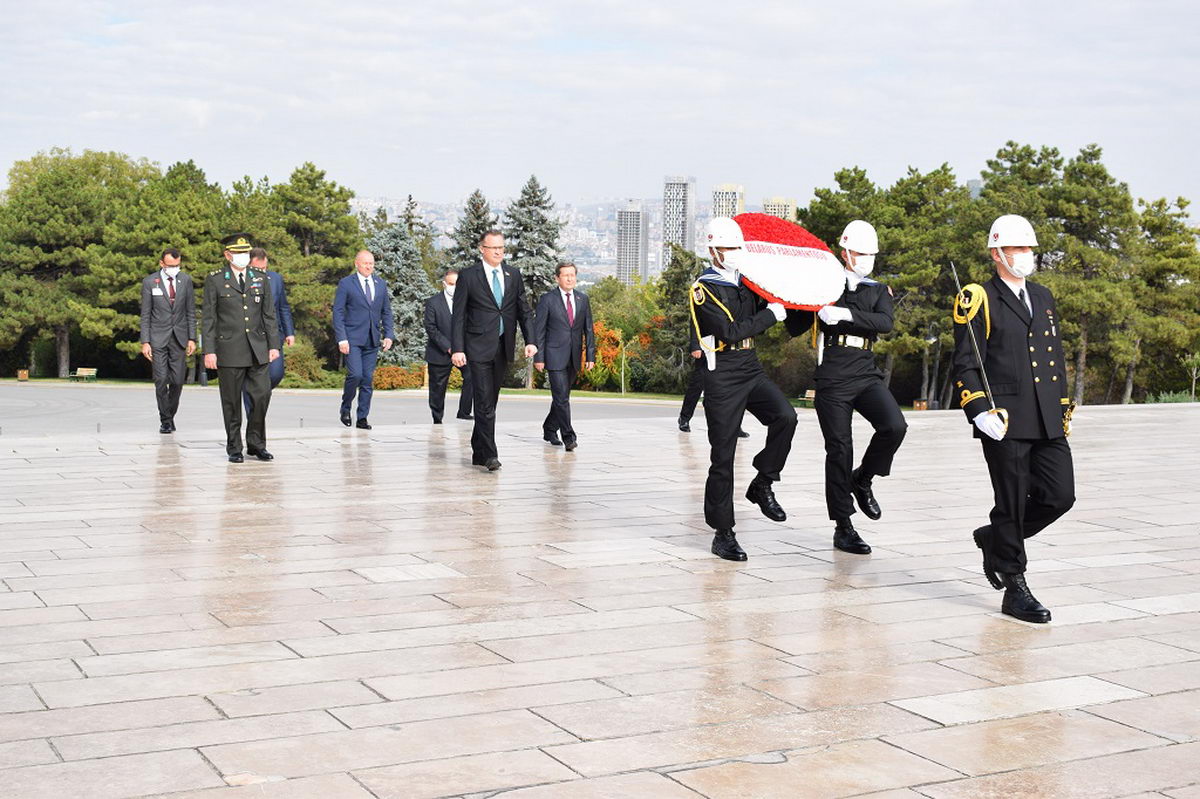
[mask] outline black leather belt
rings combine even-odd
[[[837,336],[825,335],[824,342],[826,347],[840,346],[866,350],[871,351],[873,348],[874,341],[868,338],[851,335],[835,335]]]

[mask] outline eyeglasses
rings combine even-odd
[[[481,249],[490,250],[502,250],[506,249],[504,245],[495,246],[491,246],[481,245]]]

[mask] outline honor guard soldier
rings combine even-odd
[[[246,452],[264,462],[274,458],[266,449],[265,422],[271,391],[269,364],[280,356],[280,338],[274,303],[266,272],[249,268],[250,236],[245,233],[237,233],[222,239],[227,266],[209,273],[204,284],[203,337],[205,349],[204,366],[218,371],[220,397],[227,434],[227,451],[229,462],[243,463],[242,430],[242,396],[245,389],[251,401],[246,428]]]
[[[726,560],[743,561],[748,558],[734,534],[733,470],[736,445],[744,412],[748,411],[768,428],[765,446],[752,461],[758,473],[747,490],[746,498],[758,505],[765,516],[775,521],[785,521],[786,514],[773,495],[772,483],[779,480],[788,455],[798,419],[794,409],[777,386],[767,377],[754,350],[754,337],[785,318],[786,312],[781,303],[767,303],[743,284],[736,266],[736,257],[744,247],[743,233],[735,221],[729,218],[715,218],[708,224],[707,243],[712,263],[693,285],[690,297],[692,321],[700,349],[706,354],[708,371],[704,380],[704,407],[711,450],[711,463],[706,482],[704,504],[705,520],[715,531],[711,552]]]
[[[893,330],[893,304],[891,290],[870,277],[879,248],[875,228],[866,221],[853,220],[846,227],[840,239],[845,270],[846,289],[838,301],[815,312],[788,311],[787,330],[794,336],[811,329],[819,354],[815,375],[815,408],[825,444],[825,493],[829,518],[835,522],[834,548],[853,554],[870,554],[871,548],[859,535],[849,518],[855,513],[853,498],[867,518],[879,519],[883,513],[871,489],[873,477],[889,475],[894,455],[905,437],[907,425],[894,397],[883,382],[883,374],[876,365],[873,347],[878,336]],[[852,417],[856,410],[873,425],[874,433],[858,468],[853,468]]]
[[[1032,595],[1024,576],[1027,564],[1024,540],[1038,533],[1073,507],[1075,499],[1072,455],[1067,440],[1073,408],[1068,399],[1067,377],[1054,298],[1047,288],[1026,280],[1037,269],[1032,248],[1038,246],[1032,225],[1020,215],[1003,215],[994,221],[987,242],[997,275],[982,285],[972,284],[960,289],[953,308],[955,340],[953,378],[959,402],[981,442],[995,495],[989,524],[974,530],[974,540],[983,553],[983,571],[994,588],[1004,590],[1001,612],[1027,622],[1050,622],[1051,613]]]

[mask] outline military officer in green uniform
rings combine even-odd
[[[227,266],[209,273],[204,284],[203,328],[204,366],[218,371],[220,397],[227,434],[227,452],[230,463],[240,463],[244,461],[242,441],[242,397],[244,389],[252,402],[246,426],[246,452],[260,460],[268,461],[274,458],[266,449],[265,420],[271,393],[269,364],[280,356],[280,342],[273,297],[264,271],[249,268],[250,236],[246,233],[236,233],[222,239]]]

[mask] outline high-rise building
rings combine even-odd
[[[671,257],[671,243],[689,252],[693,252],[695,245],[696,185],[695,178],[690,176],[665,176],[664,181],[662,233],[663,244],[661,268],[665,268]]]
[[[630,200],[625,208],[617,210],[617,278],[627,284],[633,284],[635,276],[644,281],[648,279],[648,216],[641,202]]]
[[[726,183],[716,186],[713,191],[713,202],[712,217],[732,217],[744,212],[744,190],[742,185]]]
[[[795,198],[779,197],[764,198],[763,203],[763,213],[769,215],[775,216],[788,221],[795,221],[795,216],[797,205]]]

